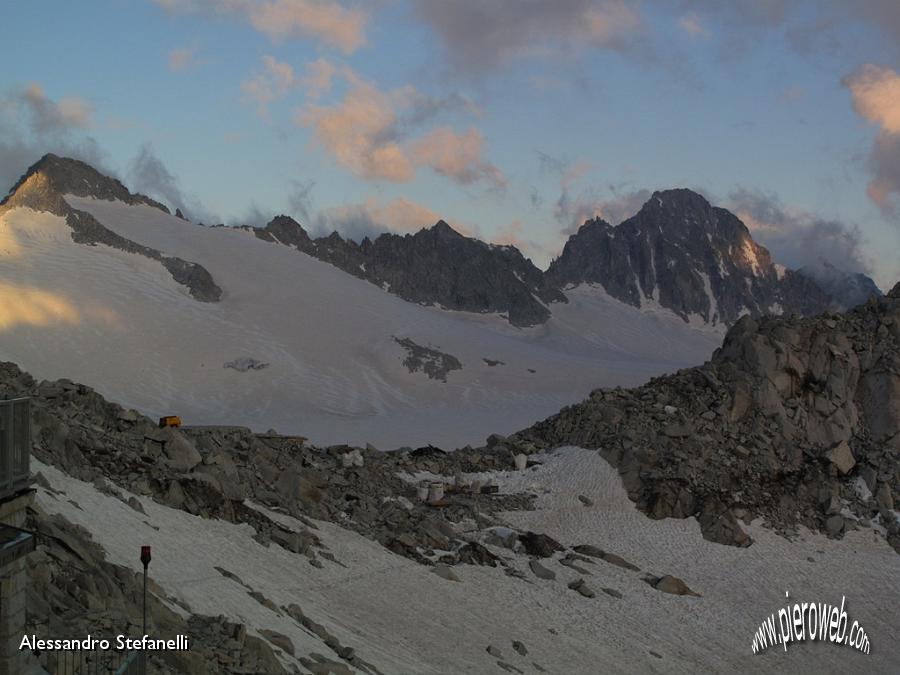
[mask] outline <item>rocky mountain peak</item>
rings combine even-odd
[[[295,220],[289,216],[281,214],[275,217],[263,228],[258,228],[254,230],[258,237],[268,241],[272,241],[296,247],[305,252],[310,252],[312,241],[305,229]]]
[[[671,222],[671,216],[678,215],[693,214],[699,216],[707,216],[713,209],[712,205],[700,194],[687,188],[673,188],[662,190],[654,191],[651,196],[643,205],[639,213],[643,213],[647,216],[656,216],[663,222]]]
[[[464,238],[463,235],[456,230],[445,221],[442,219],[430,228],[429,232],[435,235],[443,237],[453,237]]]
[[[83,161],[46,154],[20,178],[0,205],[0,212],[20,207],[46,212],[64,218],[71,231],[72,240],[78,244],[92,245],[101,244],[158,261],[165,267],[175,281],[187,287],[192,297],[203,302],[215,302],[221,298],[222,290],[214,281],[208,271],[199,264],[163,254],[159,251],[136,243],[112,231],[87,212],[72,207],[65,199],[65,194],[107,200],[118,200],[130,204],[145,204],[169,213],[166,207],[143,195],[133,194],[118,180],[104,175]]]
[[[732,323],[743,314],[759,315],[784,311],[807,313],[828,307],[823,293],[803,294],[796,279],[783,284],[767,250],[754,241],[747,227],[731,211],[711,205],[701,194],[682,188],[654,192],[637,214],[614,227],[599,219],[588,221],[567,242],[561,256],[552,263],[546,276],[560,286],[586,283],[600,285],[614,298],[638,307],[657,304],[673,311],[687,321],[692,315],[710,323]]]
[[[72,195],[107,200],[117,200],[129,204],[145,204],[169,213],[169,209],[164,205],[144,195],[130,192],[119,180],[103,174],[85,162],[71,158],[48,153],[31,166],[13,187],[4,203],[20,192],[38,189],[45,193],[48,189],[60,195]],[[23,196],[23,201],[28,198]]]

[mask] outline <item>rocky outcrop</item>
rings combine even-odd
[[[638,307],[652,301],[671,310],[686,320],[695,315],[710,323],[730,324],[746,313],[755,316],[780,312],[808,314],[827,309],[828,303],[825,294],[813,284],[805,286],[792,279],[784,283],[783,274],[773,265],[768,251],[753,240],[747,227],[731,212],[713,206],[698,194],[686,188],[655,192],[638,213],[615,227],[599,218],[587,221],[567,242],[560,257],[553,261],[547,272],[549,282],[559,287],[585,283],[600,284],[613,298]]]
[[[409,338],[393,338],[406,351],[407,355],[403,360],[403,364],[410,373],[422,372],[430,378],[446,382],[448,373],[454,370],[461,370],[463,366],[457,358],[432,347],[427,347],[419,345]]]
[[[192,297],[203,302],[215,302],[221,298],[222,290],[215,282],[209,272],[199,264],[163,254],[159,251],[136,243],[108,229],[89,213],[69,206],[63,195],[91,196],[100,199],[116,199],[129,204],[145,204],[169,212],[166,207],[142,195],[133,195],[117,180],[104,176],[80,161],[47,155],[29,169],[0,204],[0,214],[13,208],[22,207],[51,213],[64,218],[72,231],[72,239],[77,243],[91,246],[101,244],[159,261],[168,271],[175,281],[187,288]]]
[[[875,298],[849,312],[802,319],[744,317],[733,326],[709,363],[654,380],[634,390],[595,390],[590,398],[512,437],[508,443],[547,447],[569,444],[598,449],[617,468],[632,501],[654,518],[697,516],[706,538],[724,543],[747,546],[750,542],[739,522],[759,517],[789,535],[801,524],[837,536],[853,528],[870,527],[883,533],[900,552],[900,521],[893,507],[900,488],[900,292],[897,287],[885,298]]]
[[[39,174],[45,177],[51,190],[59,195],[72,195],[82,197],[89,197],[110,201],[116,200],[132,205],[143,204],[171,213],[166,206],[142,194],[132,193],[117,179],[104,175],[88,164],[79,160],[48,153],[30,167],[8,193],[12,195],[19,191],[32,175]]]
[[[381,234],[374,241],[366,238],[360,243],[343,239],[337,232],[312,240],[299,223],[284,215],[275,218],[263,228],[254,229],[256,236],[264,240],[288,245],[381,287],[407,301],[457,310],[482,313],[494,312],[505,314],[512,325],[524,327],[542,323],[550,317],[549,303],[567,301],[562,293],[545,282],[542,272],[513,247],[492,245],[460,234],[443,221],[410,235]]]

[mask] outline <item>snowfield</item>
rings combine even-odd
[[[321,642],[284,615],[277,614],[250,597],[246,589],[213,569],[220,565],[277,605],[296,604],[367,661],[389,675],[414,675],[503,672],[486,650],[490,644],[502,651],[503,660],[526,673],[548,673],[847,672],[898,672],[900,653],[895,633],[900,617],[896,595],[900,556],[867,530],[851,532],[839,543],[807,532],[793,543],[756,524],[748,528],[756,543],[744,550],[704,541],[695,519],[653,521],[638,512],[628,498],[615,471],[594,451],[566,447],[542,458],[544,465],[521,472],[497,472],[490,476],[502,491],[531,490],[539,495],[536,511],[505,514],[510,524],[550,535],[566,545],[591,544],[620,555],[641,568],[639,573],[601,562],[579,563],[593,574],[583,577],[598,596],[588,600],[565,586],[581,574],[558,563],[560,553],[542,563],[557,574],[554,581],[541,581],[528,571],[526,558],[492,546],[491,551],[514,561],[526,579],[508,577],[501,568],[462,565],[452,568],[462,581],[451,582],[357,534],[321,521],[317,533],[342,566],[325,560],[322,570],[309,565],[305,558],[273,545],[267,548],[251,539],[251,526],[202,519],[138,496],[146,515],[51,466],[34,463],[60,495],[38,488],[39,506],[87,528],[112,561],[139,571],[138,550],[145,543],[155,547],[150,574],[166,593],[186,603],[195,613],[224,614],[257,630],[269,628],[291,637],[298,654],[330,652]],[[751,654],[751,639],[763,619],[787,604],[785,592],[794,600],[838,603],[845,596],[848,616],[865,627],[872,649],[868,655],[835,644],[799,643]],[[657,591],[640,579],[643,573],[678,576],[702,597],[676,596]],[[529,652],[524,658],[511,649],[512,640],[522,641]],[[621,599],[602,593],[601,588],[615,588]],[[581,494],[594,501],[586,508],[576,497]],[[269,514],[290,527],[289,516]]]
[[[567,291],[569,305],[555,304],[551,321],[531,329],[516,329],[500,316],[462,313],[415,305],[286,246],[262,241],[245,231],[192,225],[151,207],[68,196],[67,201],[130,240],[205,266],[224,293],[221,303],[198,303],[158,262],[104,246],[75,245],[63,218],[18,207],[0,219],[0,358],[15,362],[38,378],[67,378],[88,384],[107,397],[152,416],[179,414],[187,424],[235,424],[306,436],[316,443],[370,443],[383,448],[430,443],[447,447],[480,444],[488,433],[515,431],[582,399],[597,386],[636,385],[655,375],[703,362],[721,342],[722,330],[694,321],[689,325],[670,312],[648,305],[639,310],[612,299],[599,288],[581,287]],[[463,369],[450,372],[446,383],[407,370],[402,362],[407,354],[394,337],[432,347],[460,359]],[[249,358],[269,366],[242,373],[223,364]],[[491,367],[484,359],[504,362]]]

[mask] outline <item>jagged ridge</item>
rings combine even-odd
[[[549,303],[567,301],[562,292],[546,283],[541,271],[514,247],[492,245],[460,234],[444,221],[410,235],[382,234],[373,241],[368,238],[359,243],[344,239],[337,233],[313,240],[298,222],[281,214],[263,228],[253,229],[259,238],[288,245],[388,290],[406,300],[423,304],[436,304],[448,309],[476,312],[507,313],[510,323],[517,326],[529,326],[545,322],[550,316]]]

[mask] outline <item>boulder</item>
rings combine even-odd
[[[564,547],[547,535],[533,532],[527,532],[519,536],[520,541],[526,554],[542,558],[548,558],[552,556],[554,552],[563,551]]]
[[[856,463],[854,456],[847,442],[842,440],[829,451],[826,456],[829,462],[835,466],[839,470],[841,474],[845,475],[851,471]]]
[[[580,578],[569,583],[568,588],[577,592],[587,598],[594,598],[596,595],[594,591],[588,587],[584,579]]]
[[[666,575],[655,580],[651,585],[656,589],[662,592],[677,595],[689,595],[699,597],[699,594],[690,589],[684,581],[671,575]]]
[[[537,560],[530,560],[529,565],[531,570],[539,579],[546,580],[554,580],[556,577],[556,573],[540,564]]]
[[[192,442],[185,437],[182,433],[170,427],[166,427],[159,432],[163,442],[163,453],[169,466],[175,471],[188,472],[202,462],[202,457]]]

